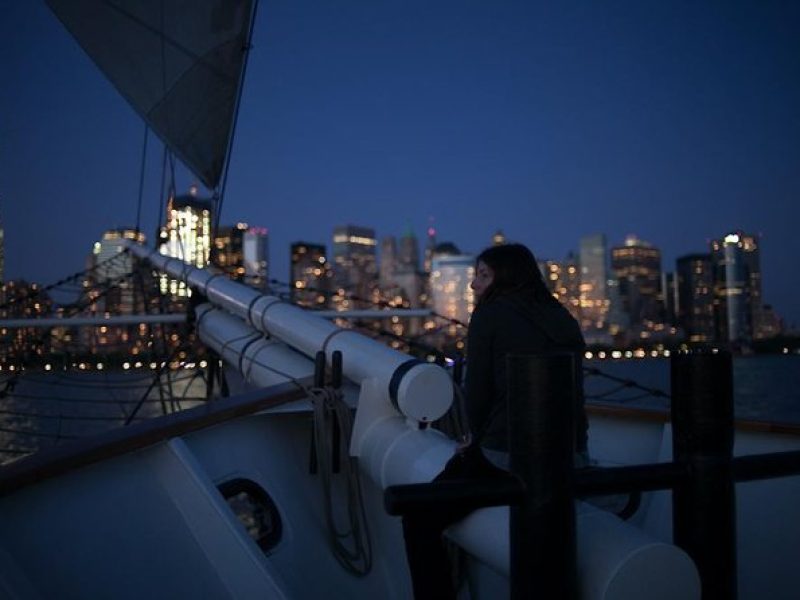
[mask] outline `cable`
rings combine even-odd
[[[345,299],[362,302],[383,308],[402,308],[391,302],[382,300],[374,300],[361,297],[353,293],[345,292]],[[431,316],[448,321],[451,324],[464,328],[468,328],[467,324],[459,320],[431,311]],[[337,296],[339,292],[334,292],[327,290],[323,290],[312,287],[305,287],[302,291],[314,292],[328,297]],[[284,282],[274,279],[269,279],[270,284],[276,284],[289,289],[293,289],[289,283]],[[342,318],[347,318],[344,314]]]
[[[136,220],[135,230],[138,234],[140,230],[141,212],[143,192],[145,176],[146,155],[149,127],[146,121],[145,123],[144,136],[142,154],[140,176]]]
[[[77,436],[67,436],[59,433],[53,434],[20,429],[21,430],[0,427],[0,432],[13,434],[16,435],[24,435],[30,437],[49,439],[78,439]]]
[[[104,422],[113,421],[122,421],[124,417],[116,417],[65,415],[50,415],[42,413],[36,413],[20,411],[16,411],[0,410],[0,414],[16,417],[23,417],[39,419],[61,419],[69,421],[100,421]],[[147,417],[139,417],[138,420],[147,420]]]
[[[29,400],[46,401],[50,401],[62,403],[89,404],[102,404],[107,405],[111,403],[106,399],[88,398],[73,398],[61,396],[52,396],[42,397],[44,396],[14,392],[11,397]],[[145,399],[135,400],[117,400],[114,402],[126,404],[151,403],[162,402],[158,399]],[[199,401],[206,401],[205,397],[191,397],[186,400]]]
[[[360,481],[360,470],[357,464],[357,458],[350,456],[348,448],[352,433],[352,414],[350,408],[343,402],[341,392],[332,388],[311,388],[309,392],[314,410],[314,441],[325,505],[325,514],[328,527],[329,541],[336,559],[348,572],[360,577],[367,575],[372,568],[372,549]],[[332,474],[334,465],[331,454],[334,422],[338,426],[340,431],[338,452],[340,457],[347,457],[342,461],[341,468],[345,487],[347,514],[347,522],[341,531],[334,513],[333,486]]]
[[[37,287],[31,294],[21,298],[12,298],[0,305],[0,310],[4,310],[17,303],[29,300],[33,300],[45,293],[65,284],[86,276],[87,274],[95,271],[104,266],[108,266],[119,260],[123,253],[120,253],[105,260],[90,268],[83,271],[77,272],[53,283],[43,287]]]
[[[623,401],[632,401],[648,395],[659,398],[664,398],[669,399],[670,395],[660,389],[647,387],[640,384],[633,380],[622,378],[605,373],[594,367],[584,367],[584,373],[588,376],[597,376],[620,384],[617,388],[597,395],[586,396],[587,399],[600,399],[627,388],[634,388],[645,392],[643,395],[629,398]]]

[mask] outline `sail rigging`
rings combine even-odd
[[[194,0],[189,11],[185,1],[174,0],[47,0],[47,4],[90,57],[121,94],[174,154],[210,189],[217,189],[222,179],[234,124],[254,12],[254,0]]]

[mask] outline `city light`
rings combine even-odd
[[[724,240],[725,244],[738,244],[740,240],[740,238],[738,234],[729,234],[724,237]]]

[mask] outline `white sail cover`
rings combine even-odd
[[[110,81],[181,161],[210,189],[215,189],[221,178],[232,127],[252,17],[252,0],[47,0],[48,5]]]

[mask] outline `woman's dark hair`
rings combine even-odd
[[[518,291],[530,294],[533,300],[540,302],[557,302],[546,286],[534,255],[527,247],[521,244],[506,244],[487,248],[478,255],[475,263],[482,262],[490,268],[494,275],[492,283],[483,294],[480,303],[487,301],[496,296]]]

